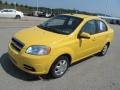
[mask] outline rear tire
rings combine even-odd
[[[59,78],[63,76],[67,70],[69,66],[70,63],[68,57],[66,56],[62,56],[58,58],[53,64],[50,70],[50,73],[49,74],[54,78]]]
[[[103,48],[101,52],[98,53],[99,56],[105,56],[108,50],[109,46],[107,43]]]
[[[21,16],[20,15],[16,15],[15,19],[21,19]]]

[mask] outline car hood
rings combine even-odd
[[[41,29],[36,26],[34,27],[25,29],[18,32],[14,35],[15,38],[22,42],[27,46],[34,45],[49,45],[50,46],[58,42],[59,42],[64,39],[67,35],[58,34],[53,32],[51,32]]]

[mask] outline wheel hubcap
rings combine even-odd
[[[106,54],[108,47],[106,44],[103,49],[103,53],[102,51],[103,55]]]
[[[56,75],[60,75],[64,74],[65,70],[66,71],[68,64],[66,60],[60,60],[57,64],[55,68],[55,73]]]

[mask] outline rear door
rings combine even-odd
[[[108,30],[107,26],[104,22],[100,20],[96,20],[97,30],[95,35],[95,39],[97,44],[96,43],[97,48],[96,46],[96,51],[100,51],[106,43],[107,39],[109,36],[107,32]]]
[[[15,11],[10,9],[9,11],[8,9],[8,13],[7,13],[9,18],[14,18],[16,14],[16,12]]]

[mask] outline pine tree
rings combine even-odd
[[[7,5],[8,5],[8,4],[7,0],[4,4]]]
[[[2,0],[0,0],[0,4],[4,3],[2,1]]]

